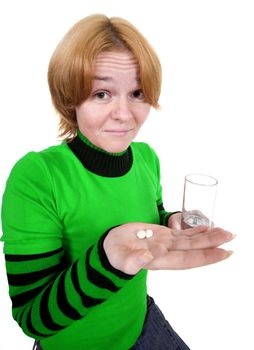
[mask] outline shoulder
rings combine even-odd
[[[131,145],[132,151],[133,149],[134,156],[138,156],[143,158],[147,160],[148,161],[159,162],[159,159],[154,149],[148,144],[144,142],[133,142]]]
[[[27,180],[35,178],[39,181],[39,179],[47,177],[49,174],[49,170],[52,164],[61,162],[61,160],[65,158],[65,153],[68,152],[68,148],[65,143],[60,145],[52,146],[43,150],[35,152],[36,151],[32,151],[26,154],[15,163],[11,171],[7,182],[19,181],[21,179]]]

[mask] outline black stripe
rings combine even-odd
[[[133,278],[135,276],[133,275],[127,274],[120,270],[114,268],[110,263],[105,252],[103,245],[104,240],[106,237],[108,233],[112,228],[110,228],[100,239],[98,243],[98,255],[99,255],[102,266],[108,271],[114,274],[118,277],[125,280],[129,280]]]
[[[43,285],[33,289],[11,297],[13,309],[24,305],[37,296],[43,289],[47,284],[48,286],[48,282],[44,284]]]
[[[27,328],[29,331],[31,333],[37,337],[48,337],[49,335],[44,334],[38,331],[33,327],[31,318],[31,314],[32,310],[30,309],[29,313],[28,313],[26,322]]]
[[[117,292],[120,288],[115,285],[110,279],[103,275],[92,267],[89,262],[90,258],[91,252],[94,246],[91,246],[88,250],[86,256],[86,265],[87,277],[90,282],[100,288],[103,288],[109,290],[113,292]]]
[[[71,276],[74,288],[79,295],[82,301],[82,303],[84,307],[89,308],[97,305],[100,304],[106,300],[107,299],[99,299],[91,297],[84,293],[81,288],[79,283],[78,276],[78,272],[77,268],[78,262],[77,260],[73,265],[71,271]]]
[[[7,273],[7,276],[9,285],[14,286],[22,286],[31,284],[36,283],[36,282],[53,273],[59,273],[62,269],[62,265],[60,262],[60,264],[50,267],[46,269],[28,273],[18,274],[11,274]]]
[[[64,284],[66,276],[67,271],[65,271],[60,277],[57,289],[57,303],[60,310],[69,318],[73,320],[78,320],[82,318],[82,315],[74,308],[69,304],[66,294],[65,288],[65,284]]]
[[[165,210],[164,207],[163,203],[159,204],[157,207],[159,212],[160,211]]]
[[[40,306],[40,315],[42,322],[46,328],[47,328],[52,331],[57,331],[61,330],[65,327],[54,322],[54,321],[49,311],[48,303],[49,301],[49,296],[52,289],[52,285],[53,284],[49,285],[47,289],[45,290],[41,299]]]
[[[61,248],[51,251],[43,253],[37,254],[22,255],[14,254],[16,255],[9,254],[5,254],[5,260],[10,262],[13,261],[13,262],[18,261],[26,261],[38,259],[45,258],[59,253],[64,250],[63,249],[61,246]]]

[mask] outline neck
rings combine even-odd
[[[124,151],[119,153],[110,153],[104,150],[99,148],[93,144],[78,130],[77,136],[71,141],[67,145],[76,156],[81,162],[86,169],[95,174],[106,177],[117,177],[125,175],[131,168],[133,161],[131,147]]]

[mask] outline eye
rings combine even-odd
[[[140,100],[144,100],[144,95],[141,89],[138,89],[132,92],[132,96],[136,99]]]
[[[111,97],[110,92],[103,90],[96,90],[98,91],[94,91],[91,95],[92,98],[100,102],[100,101],[102,102],[110,100]]]
[[[95,97],[99,99],[104,100],[108,97],[108,94],[104,91],[98,91],[100,92],[96,92],[94,95]]]

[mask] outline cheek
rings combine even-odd
[[[81,127],[91,129],[95,127],[99,123],[98,118],[96,118],[98,114],[94,108],[87,105],[85,106],[81,106],[80,108],[76,108],[76,114],[77,122],[80,128]]]
[[[137,113],[138,117],[138,120],[141,126],[144,122],[145,122],[149,114],[151,108],[150,105],[142,105],[140,109],[138,115]]]

